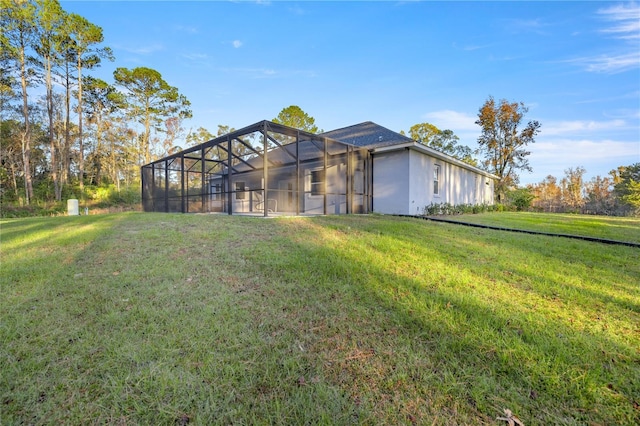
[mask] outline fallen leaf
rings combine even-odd
[[[516,417],[509,409],[504,409],[505,417],[497,417],[496,420],[499,420],[506,421],[509,426],[524,426],[524,425],[521,420]]]

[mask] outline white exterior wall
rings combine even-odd
[[[410,159],[411,190],[410,194],[411,214],[423,213],[424,208],[432,204],[448,203],[452,205],[467,204],[493,204],[493,180],[488,177],[459,166],[414,150],[409,151]],[[440,165],[439,194],[434,194],[434,187],[433,180],[435,165]]]
[[[459,166],[412,149],[404,149],[375,154],[373,165],[373,211],[378,213],[415,215],[424,213],[425,208],[432,204],[448,203],[453,205],[464,204],[493,204],[493,193],[494,183],[491,178]],[[433,178],[435,165],[440,165],[439,194],[434,194]]]
[[[378,154],[373,157],[373,212],[391,214],[415,214],[409,210],[409,192],[410,188],[409,175],[409,150],[402,150]]]
[[[444,167],[444,180],[443,184],[446,189],[446,198],[444,202],[454,205],[463,204],[493,204],[493,180],[485,176],[466,169],[454,164],[447,163]]]
[[[435,165],[440,165],[440,175],[444,176],[446,167],[444,162],[416,151],[412,150],[407,150],[407,154],[410,158],[410,180],[411,184],[410,193],[410,214],[415,215],[424,213],[424,208],[432,203],[438,203],[445,202],[447,190],[442,184],[443,179],[441,178],[439,195],[433,193],[433,176]]]

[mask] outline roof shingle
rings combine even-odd
[[[323,133],[322,136],[334,139],[346,143],[361,147],[365,147],[370,149],[380,147],[410,142],[415,142],[408,137],[402,135],[370,121],[338,129]]]

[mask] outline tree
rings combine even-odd
[[[183,119],[179,117],[174,116],[166,119],[164,123],[165,125],[165,139],[163,142],[163,148],[167,156],[179,152],[182,148],[178,145],[176,143],[177,140],[183,137],[184,133],[184,128],[182,127],[182,123]]]
[[[0,4],[0,26],[3,30],[0,39],[0,49],[6,57],[6,62],[15,68],[19,76],[22,100],[23,129],[21,137],[21,148],[23,167],[26,205],[33,197],[33,190],[31,160],[31,130],[27,87],[31,84],[35,74],[29,52],[35,41],[36,33],[36,5],[31,1],[22,1],[2,0]]]
[[[303,111],[299,106],[292,105],[281,110],[277,117],[273,119],[273,122],[291,127],[311,133],[318,133],[318,128],[315,124],[315,119]]]
[[[185,97],[179,93],[177,88],[169,85],[162,77],[158,71],[144,67],[129,69],[120,67],[114,71],[115,84],[126,90],[126,102],[125,106],[130,116],[138,121],[144,128],[144,132],[140,137],[141,153],[145,164],[151,162],[151,129],[159,132],[163,130],[161,126],[165,118],[174,117],[191,118],[190,103]]]
[[[635,163],[625,167],[621,167],[619,170],[619,180],[614,187],[614,192],[621,201],[635,210],[636,214],[640,212],[640,163]]]
[[[2,32],[0,32],[0,127],[3,121],[8,117],[9,108],[8,107],[12,101],[16,98],[17,94],[15,90],[17,83],[14,75],[9,70],[11,62],[10,56],[4,47],[6,44],[2,39],[4,38]]]
[[[531,188],[527,187],[523,188],[518,188],[511,191],[507,194],[510,204],[516,207],[517,211],[524,211],[528,210],[532,203],[535,198]]]
[[[234,132],[236,129],[227,125],[218,125],[217,135],[218,137],[221,136]]]
[[[478,141],[479,147],[478,152],[484,156],[483,165],[488,171],[496,175],[499,179],[496,185],[497,198],[499,202],[503,200],[508,188],[516,186],[519,181],[519,170],[532,171],[527,158],[530,154],[524,147],[535,142],[535,137],[538,133],[541,125],[538,121],[531,121],[519,132],[519,128],[528,109],[523,103],[510,103],[503,99],[497,105],[493,97],[489,98],[479,110],[478,119],[475,123],[483,129]]]
[[[139,178],[137,155],[138,148],[134,144],[137,138],[136,132],[132,129],[128,127],[126,121],[119,117],[112,117],[105,129],[104,137],[108,148],[108,157],[107,166],[112,182],[116,185],[116,189],[120,192],[120,185],[123,180],[127,185],[135,181]]]
[[[477,162],[473,156],[473,151],[468,147],[464,145],[460,145],[458,136],[454,134],[452,130],[441,130],[431,123],[420,123],[412,126],[409,131],[411,139],[430,147],[440,152],[444,153],[473,166],[477,167]]]
[[[543,211],[550,212],[556,212],[560,211],[562,205],[561,190],[557,183],[556,177],[549,175],[541,182],[531,186],[531,192],[535,197],[532,203],[533,207],[537,208]]]
[[[595,214],[609,214],[613,213],[615,206],[615,198],[613,197],[612,184],[612,180],[607,177],[602,177],[598,175],[593,178],[585,185],[586,195],[586,206],[587,212]]]
[[[38,0],[38,44],[35,49],[41,61],[41,65],[44,69],[46,90],[46,106],[48,121],[48,134],[51,166],[50,171],[54,187],[54,194],[57,201],[61,201],[62,185],[58,168],[58,150],[56,146],[54,119],[54,96],[52,76],[53,67],[60,63],[62,47],[64,36],[64,25],[66,21],[66,15],[57,0]]]
[[[121,94],[116,91],[115,87],[100,79],[88,76],[84,76],[83,102],[84,108],[89,124],[94,125],[94,142],[93,149],[90,156],[93,161],[94,169],[92,173],[95,183],[100,183],[103,164],[106,160],[108,156],[104,145],[105,134],[108,127],[110,127],[110,115],[114,113],[117,109],[117,105],[121,103]]]
[[[216,137],[211,133],[204,127],[199,127],[195,132],[191,132],[187,135],[186,140],[186,144],[190,147],[195,146],[213,139]]]
[[[561,181],[561,186],[563,190],[563,202],[571,211],[576,212],[580,211],[584,204],[584,186],[583,177],[586,172],[585,168],[578,165],[575,169],[571,167],[565,170],[565,176]]]
[[[0,189],[0,193],[3,199],[6,197],[14,200],[18,198],[18,178],[21,168],[21,141],[22,125],[16,120],[11,119],[9,120],[3,120],[0,124]],[[8,189],[12,189],[11,194],[4,192]]]
[[[90,22],[82,16],[75,14],[69,14],[67,21],[68,29],[72,47],[71,50],[75,57],[75,65],[77,72],[78,91],[77,95],[78,109],[79,166],[79,179],[80,187],[83,188],[84,170],[83,118],[83,84],[82,72],[84,68],[90,69],[98,66],[102,58],[114,59],[109,48],[96,49],[95,46],[103,41],[103,35],[102,28]]]
[[[412,126],[409,130],[409,137],[414,140],[422,144],[438,149],[434,145],[434,141],[437,135],[442,131],[434,125],[430,123],[424,123],[419,123]]]

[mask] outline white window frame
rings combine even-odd
[[[246,198],[246,193],[247,189],[245,181],[236,181],[235,183],[234,181],[235,191],[235,199],[238,200],[245,200]]]
[[[440,196],[440,184],[442,179],[441,178],[441,166],[438,164],[434,164],[433,175],[433,192],[434,196]]]
[[[211,194],[212,200],[219,200],[221,199],[221,195],[222,185],[218,183],[214,183],[212,184],[211,185]]]
[[[318,168],[316,169],[310,169],[307,178],[308,187],[306,189],[309,193],[309,197],[314,197],[316,198],[324,196],[324,181],[322,180],[313,182],[314,175],[320,175],[320,176],[324,175],[326,181],[326,173],[324,168]]]

